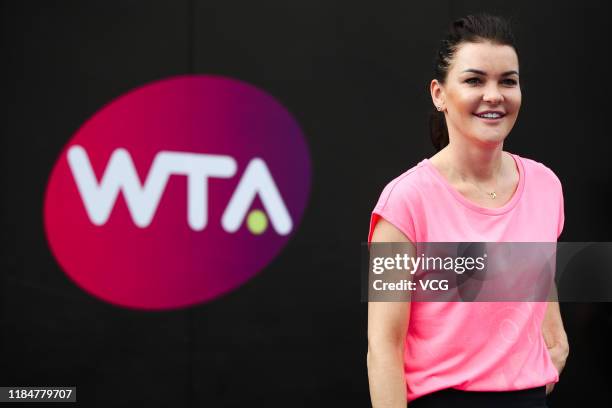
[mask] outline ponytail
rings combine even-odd
[[[449,144],[449,140],[448,131],[445,118],[444,113],[433,109],[431,113],[430,112],[429,123],[430,135],[432,143],[435,149],[439,151]]]

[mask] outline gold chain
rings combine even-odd
[[[488,192],[484,190],[474,183],[468,180],[464,180],[476,187],[479,190],[487,195],[492,199],[494,199],[498,196],[497,195],[495,190],[497,190],[497,175],[495,178],[495,187],[493,191],[489,192]],[[500,163],[500,167],[498,170],[498,174],[501,169],[501,165],[504,163]]]

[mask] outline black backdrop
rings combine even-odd
[[[384,184],[434,151],[428,140],[426,116],[431,107],[427,89],[435,46],[450,19],[470,12],[488,11],[517,18],[524,104],[516,126],[505,144],[505,149],[547,164],[559,176],[564,186],[566,219],[562,241],[609,241],[611,177],[609,123],[610,67],[602,61],[609,52],[609,6],[603,1],[558,2],[424,1],[361,2],[307,1],[12,1],[2,1],[2,78],[3,100],[1,162],[0,385],[77,385],[80,406],[231,406],[369,406],[366,365],[366,305],[360,302],[358,267],[360,243],[367,238],[369,214]],[[244,80],[267,91],[294,113],[306,136],[313,160],[313,185],[309,204],[298,231],[282,253],[261,274],[237,290],[217,300],[184,310],[150,313],[118,308],[86,295],[59,269],[45,241],[42,220],[43,194],[50,171],[61,150],[81,124],[112,98],[153,80],[184,73],[218,74]],[[562,304],[562,310],[572,349],[567,366],[548,403],[554,408],[587,401],[610,405],[612,314],[608,304]]]

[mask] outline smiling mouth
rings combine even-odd
[[[475,112],[474,116],[483,119],[490,121],[495,121],[501,119],[505,117],[505,113],[497,112],[484,112],[477,114]]]

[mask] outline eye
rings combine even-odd
[[[476,77],[473,77],[466,79],[464,82],[469,84],[472,85],[480,84],[481,82],[480,78]]]
[[[511,86],[514,86],[518,84],[518,81],[517,81],[513,79],[506,79],[501,82],[505,85]]]

